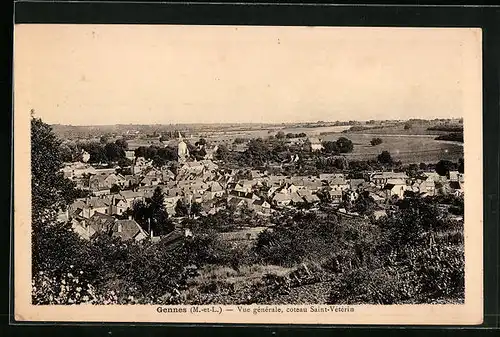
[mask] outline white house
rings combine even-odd
[[[315,152],[316,151],[321,151],[323,148],[323,146],[320,139],[316,138],[309,138],[308,141],[310,145],[311,151]]]
[[[409,178],[405,172],[376,172],[378,173],[373,173],[370,177],[370,182],[372,182],[377,186],[381,187],[387,184],[389,179],[397,179],[405,181]]]
[[[392,196],[396,195],[401,198],[405,197],[404,196],[404,192],[409,189],[408,188],[408,187],[404,181],[400,179],[391,179],[384,185],[383,190],[385,193],[386,198],[390,198]]]

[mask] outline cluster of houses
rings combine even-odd
[[[195,161],[189,161],[186,147],[181,139],[178,148],[178,164],[175,173],[166,166],[159,168],[154,167],[152,162],[141,157],[135,158],[129,174],[120,174],[116,167],[98,168],[82,162],[69,164],[62,169],[65,176],[75,182],[78,187],[89,191],[91,196],[75,200],[60,216],[62,220],[71,221],[76,232],[86,239],[101,231],[126,239],[141,240],[149,236],[154,237],[152,233],[146,233],[136,221],[129,217],[136,201],[145,201],[153,195],[155,189],[160,188],[163,194],[165,209],[169,216],[176,217],[176,207],[179,202],[189,206],[198,203],[201,207],[200,215],[204,216],[215,213],[227,207],[231,207],[236,210],[247,208],[263,216],[268,216],[275,210],[303,205],[314,205],[320,202],[320,196],[326,196],[332,205],[336,205],[341,209],[341,203],[354,203],[362,193],[367,194],[377,203],[382,204],[395,197],[404,198],[407,191],[424,196],[431,196],[439,194],[452,194],[459,195],[463,193],[464,175],[452,170],[447,176],[441,176],[434,172],[425,172],[416,177],[410,177],[401,172],[372,172],[360,179],[350,179],[343,173],[320,174],[316,176],[287,176],[270,174],[264,171],[248,170],[242,174],[241,170],[222,169],[210,159]]]
[[[375,172],[363,179],[347,179],[343,173],[323,174],[316,176],[283,176],[252,170],[246,175],[247,179],[239,179],[238,170],[222,170],[211,160],[186,162],[179,167],[176,174],[166,168],[158,169],[139,157],[133,174],[129,176],[118,174],[111,169],[84,169],[81,164],[72,173],[78,173],[73,179],[79,175],[93,173],[87,178],[90,183],[89,187],[93,195],[86,198],[78,199],[66,208],[65,218],[72,221],[76,231],[86,238],[103,229],[101,222],[106,224],[106,230],[123,238],[141,240],[149,235],[131,218],[123,220],[138,200],[144,201],[153,195],[155,189],[159,187],[163,191],[165,208],[169,216],[176,217],[176,205],[180,201],[185,204],[200,203],[203,215],[213,214],[226,207],[242,208],[246,207],[263,216],[269,215],[275,209],[297,206],[303,204],[313,205],[320,202],[319,194],[328,195],[333,205],[339,205],[343,202],[355,202],[361,193],[366,192],[377,202],[382,204],[394,196],[401,198],[409,191],[426,196],[447,193],[458,195],[463,194],[464,175],[453,171],[446,176],[440,176],[434,172],[427,172],[416,178],[411,178],[400,172]],[[110,187],[114,185],[120,186],[120,190],[111,193]]]

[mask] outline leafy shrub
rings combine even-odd
[[[464,244],[463,226],[458,226],[458,224],[456,228],[451,228],[447,230],[438,232],[434,236],[436,244],[453,245],[457,245],[459,246]],[[457,221],[453,223],[460,223]]]
[[[457,216],[464,215],[464,210],[463,203],[460,207],[460,205],[453,205],[448,208],[448,211],[452,214]]]
[[[71,304],[90,303],[96,300],[93,286],[88,282],[85,281],[84,272],[71,266],[72,273],[70,272],[57,276],[53,276],[49,273],[40,270],[33,278],[32,285],[32,304]]]
[[[463,133],[448,133],[450,134],[442,135],[441,135],[435,138],[435,140],[442,140],[449,141],[464,142],[464,137]]]
[[[216,231],[212,230],[205,230],[197,233],[189,244],[188,246],[190,261],[196,265],[215,264],[228,264],[232,258],[231,249],[231,245],[220,237]]]
[[[265,263],[287,266],[292,266],[301,261],[306,254],[306,248],[300,244],[299,234],[295,234],[293,230],[285,229],[272,232],[267,230],[266,230],[259,234],[255,248],[258,257]]]
[[[379,240],[380,229],[367,221],[351,220],[345,220],[340,222],[334,217],[319,218],[313,213],[298,213],[293,218],[282,219],[286,222],[272,231],[263,231],[258,238],[254,250],[258,259],[264,263],[291,267],[303,262],[315,261],[330,271],[338,272],[368,264],[372,264],[376,261],[374,250]]]
[[[341,153],[349,153],[353,151],[354,147],[353,142],[347,138],[343,137],[340,137],[337,141],[336,143],[338,148],[338,151]]]
[[[382,151],[377,157],[378,162],[379,162],[382,164],[392,164],[393,162],[392,156],[391,155],[389,151]]]
[[[344,255],[332,255],[324,266],[333,272],[342,272],[340,277],[333,285],[329,300],[333,303],[370,303],[377,304],[412,303],[426,303],[446,299],[456,300],[463,299],[464,291],[463,221],[450,220],[436,207],[434,198],[425,199],[414,198],[398,201],[399,209],[374,223],[380,228],[379,236],[374,235],[372,239],[360,230],[351,234],[354,250],[364,252],[370,262],[352,266],[353,261],[357,262],[357,255],[348,254],[348,250],[344,250]],[[364,241],[365,247],[356,247]]]
[[[394,269],[379,269],[373,270],[366,268],[360,268],[344,274],[338,279],[333,282],[329,300],[329,304],[395,304],[410,300],[416,296],[418,289],[413,283],[408,274],[400,273]]]
[[[381,218],[377,223],[381,229],[383,242],[380,243],[390,249],[396,249],[403,248],[409,245],[413,246],[428,242],[429,235],[435,232],[448,229],[452,224],[444,218],[435,204],[419,198],[406,198],[396,202],[399,210],[391,213],[386,217]]]
[[[447,298],[451,297],[458,298],[463,298],[464,294],[464,284],[465,280],[464,267],[464,257],[463,246],[436,245],[421,252],[417,257],[415,273],[419,283],[423,299],[428,300],[439,298]]]

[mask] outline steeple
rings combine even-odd
[[[189,151],[187,147],[187,145],[184,141],[182,136],[180,132],[178,132],[178,141],[179,139],[178,148],[178,161],[181,163],[183,163],[188,159],[189,155]]]

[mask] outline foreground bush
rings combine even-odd
[[[373,265],[379,263],[375,250],[379,241],[380,231],[378,227],[366,221],[360,220],[345,220],[339,221],[335,218],[319,218],[315,215],[300,215],[294,217],[289,225],[277,227],[272,231],[264,231],[259,236],[254,250],[261,263],[279,265],[287,267],[292,267],[300,263],[314,261],[320,264],[325,268],[333,272],[340,272],[368,265]]]
[[[57,276],[40,270],[37,275],[34,275],[32,283],[32,304],[38,304],[50,305],[55,304],[71,304],[90,303],[96,299],[93,287],[90,283],[83,280],[83,270],[74,269],[73,273],[68,273]]]
[[[435,245],[426,249],[421,250],[413,248],[407,250],[389,265],[378,269],[360,268],[343,274],[334,282],[330,295],[330,303],[337,304],[391,304],[414,303],[430,303],[443,299],[456,301],[464,298],[464,261],[463,246],[443,246]]]
[[[464,298],[465,279],[464,266],[464,255],[463,246],[446,246],[436,245],[431,248],[425,250],[417,256],[415,263],[416,267],[415,272],[423,298],[429,300],[443,298]]]
[[[116,303],[125,304],[130,302],[132,297],[138,303],[165,303],[176,302],[181,290],[186,286],[187,279],[193,275],[193,269],[189,262],[188,248],[183,239],[174,244],[162,241],[155,244],[148,243],[140,244],[132,240],[126,241],[103,234],[96,235],[91,241],[81,240],[67,225],[55,223],[35,227],[33,237],[32,300],[33,304],[76,304],[81,303],[104,304]]]
[[[360,268],[344,274],[337,280],[333,284],[329,299],[329,304],[385,304],[383,305],[395,304],[410,300],[416,296],[417,292],[417,288],[407,273],[400,273],[396,270],[387,268],[373,270],[366,268]]]

